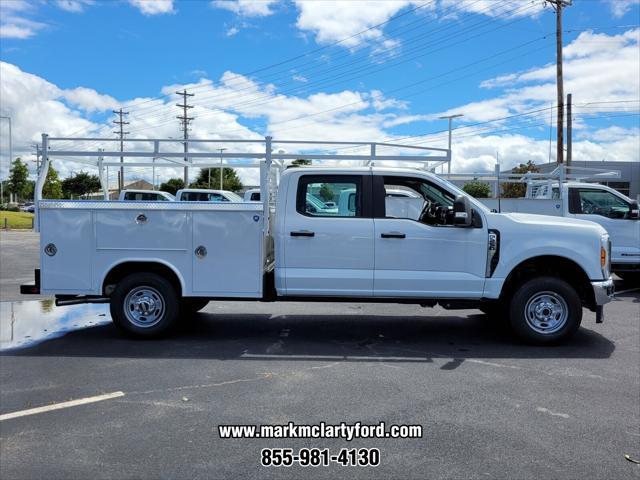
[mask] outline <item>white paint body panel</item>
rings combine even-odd
[[[413,220],[386,218],[375,220],[375,261],[374,292],[376,296],[399,297],[470,298],[482,298],[485,278],[487,232],[486,228],[433,227]],[[381,233],[397,232],[405,234],[407,238],[382,238]]]
[[[184,296],[262,297],[263,237],[262,204],[219,205],[214,203],[194,204],[167,202],[87,202],[42,202],[40,210],[41,238],[42,294],[77,294],[100,295],[105,277],[112,268],[124,262],[158,262],[171,268],[179,278]],[[48,243],[56,244],[57,252],[52,258],[42,251]],[[193,252],[200,244],[208,250],[205,258],[197,258]],[[144,214],[147,220],[143,223],[135,222],[139,214]]]
[[[555,255],[570,259],[580,266],[591,280],[603,280],[603,273],[600,267],[600,242],[605,230],[595,223],[569,218],[520,214],[493,214],[472,197],[470,203],[482,220],[482,228],[432,227],[407,219],[396,219],[309,217],[296,212],[297,183],[300,175],[411,175],[437,184],[456,195],[462,194],[461,190],[435,175],[422,171],[393,168],[311,168],[289,169],[282,174],[270,230],[274,237],[266,237],[262,203],[57,201],[40,202],[41,252],[49,242],[57,246],[57,254],[51,257],[41,253],[41,290],[43,294],[101,295],[104,278],[113,267],[128,261],[160,263],[170,268],[179,279],[184,296],[258,298],[262,296],[263,274],[275,259],[275,284],[278,295],[297,296],[459,298],[497,298],[508,275],[521,262],[536,256]],[[500,231],[500,259],[494,274],[486,279],[486,256],[488,228]],[[394,231],[405,233],[405,239],[382,239],[379,234]],[[291,237],[290,231],[313,230],[314,237]],[[198,246],[206,247],[207,255],[199,259],[194,252]],[[146,215],[146,222],[135,221],[140,214]]]
[[[561,199],[536,198],[501,199],[500,204],[500,212],[517,212],[556,216],[585,220],[599,224],[606,230],[612,243],[612,263],[621,264],[640,263],[640,220],[617,218],[610,218],[596,214],[572,214],[569,210],[569,190],[575,188],[595,190],[610,193],[625,202],[630,203],[632,200],[614,189],[604,185],[575,182],[568,182],[563,185]],[[480,199],[490,209],[498,209],[498,199]]]

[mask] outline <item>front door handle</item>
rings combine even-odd
[[[383,233],[381,234],[381,238],[393,238],[402,239],[406,238],[406,235],[404,233],[396,232],[386,232],[388,233]]]
[[[311,231],[306,230],[302,230],[300,231],[292,231],[290,232],[290,236],[295,237],[314,237],[315,233]]]

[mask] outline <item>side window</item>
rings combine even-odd
[[[385,197],[384,202],[384,218],[404,218],[436,226],[453,225],[453,204],[456,197],[434,184],[422,179],[409,177],[384,176]]]
[[[260,201],[260,192],[253,192],[250,197],[250,200],[253,201]]]
[[[579,204],[580,212],[584,214],[592,214],[599,215],[610,218],[624,218],[629,211],[630,205],[626,202],[615,195],[609,192],[593,189],[578,189]]]
[[[358,176],[328,175],[305,175],[300,178],[298,185],[296,210],[303,215],[317,217],[362,217],[362,178]]]

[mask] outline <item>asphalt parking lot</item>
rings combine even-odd
[[[616,300],[607,306],[605,324],[596,325],[594,314],[585,310],[582,329],[567,345],[546,348],[522,346],[478,310],[450,311],[403,305],[222,302],[208,305],[171,338],[139,342],[123,337],[110,325],[106,305],[54,308],[46,299],[32,300],[16,294],[16,285],[30,279],[37,262],[37,235],[29,233],[1,232],[2,343],[21,345],[0,355],[0,415],[120,391],[122,395],[98,402],[0,421],[0,479],[29,478],[332,478],[345,476],[361,478],[639,478],[640,466],[624,458],[640,459],[640,290],[618,282]],[[220,439],[217,428],[220,424],[285,424],[290,421],[304,424],[352,422],[423,425],[423,439],[336,439]],[[381,462],[379,467],[260,467],[260,450],[266,447],[380,448]]]

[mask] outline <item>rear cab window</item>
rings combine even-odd
[[[299,178],[296,202],[296,211],[303,215],[313,217],[363,217],[363,177],[355,175],[304,175]]]

